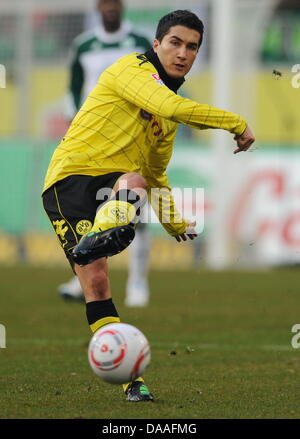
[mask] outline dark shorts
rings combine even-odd
[[[72,267],[73,267],[72,259],[71,255],[72,249],[76,246],[83,235],[89,232],[92,227],[97,210],[101,204],[109,198],[112,189],[118,179],[123,173],[119,172],[115,172],[95,177],[91,176],[79,175],[70,176],[56,183],[44,192],[42,196],[44,207],[62,247]]]

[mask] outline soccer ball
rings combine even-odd
[[[94,372],[105,381],[116,384],[124,384],[132,381],[141,375],[149,364],[151,356],[149,343],[143,333],[138,329],[131,325],[123,323],[114,323],[106,325],[95,332],[89,344],[88,351],[88,357],[90,365]]]

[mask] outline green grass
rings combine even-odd
[[[22,266],[14,268],[1,267],[0,322],[7,327],[7,349],[0,349],[0,418],[98,418],[103,419],[124,418],[194,419],[205,418],[300,418],[299,384],[300,362],[300,350],[291,348],[292,326],[300,321],[300,275],[295,269],[260,272],[212,272],[208,271],[172,272],[152,272],[150,278],[152,295],[149,307],[142,309],[125,308],[123,304],[126,271],[110,271],[115,302],[123,320],[140,328],[147,336],[152,347],[152,362],[145,374],[146,381],[156,397],[155,403],[134,404],[125,401],[121,387],[104,383],[92,372],[87,360],[87,344],[90,338],[83,304],[63,302],[57,295],[56,290],[58,284],[69,278],[70,272],[66,269],[45,269]]]

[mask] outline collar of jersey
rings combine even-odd
[[[169,89],[176,93],[185,80],[184,78],[172,78],[167,74],[162,65],[157,55],[154,51],[152,47],[151,49],[146,52],[144,54],[147,58],[154,66],[157,70],[161,79]]]
[[[100,41],[107,44],[113,44],[119,42],[121,42],[124,38],[128,36],[132,29],[130,22],[126,21],[122,21],[120,28],[117,31],[113,32],[107,32],[101,22],[95,29],[95,34]]]

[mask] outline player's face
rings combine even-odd
[[[153,48],[165,70],[168,75],[173,78],[182,78],[188,73],[192,66],[198,52],[199,48],[200,35],[198,31],[179,25],[177,25],[170,28],[168,33],[163,38],[161,42],[155,38],[153,45]]]
[[[121,17],[123,8],[122,1],[120,0],[99,0],[98,5],[98,9],[101,14],[103,22],[105,26],[107,25],[110,27],[116,25],[116,28],[118,28],[120,24]]]

